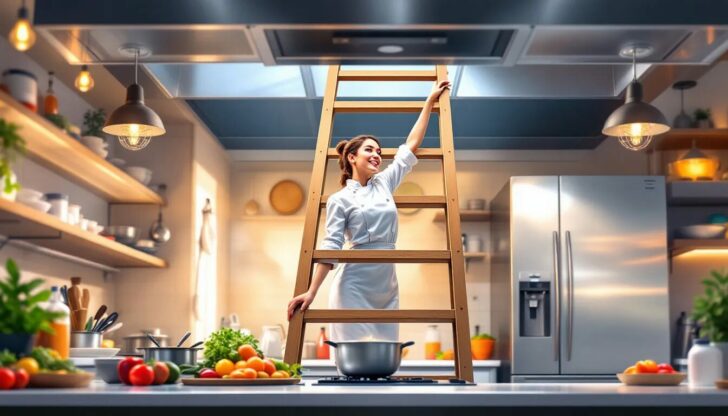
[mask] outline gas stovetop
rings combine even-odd
[[[370,379],[371,378],[360,378],[339,376],[320,379],[312,385],[409,385],[407,386],[416,385],[473,385],[473,383],[469,383],[463,380],[453,379],[440,381],[432,379],[419,377],[390,377]]]

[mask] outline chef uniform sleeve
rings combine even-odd
[[[405,175],[411,171],[413,167],[417,162],[417,158],[407,145],[404,144],[399,146],[398,150],[395,155],[391,164],[383,171],[376,176],[383,181],[392,193],[401,183]]]
[[[320,250],[341,250],[343,246],[345,238],[344,236],[346,220],[345,212],[342,203],[335,198],[332,197],[328,199],[326,206],[326,234],[320,246]],[[330,264],[335,268],[337,265],[337,260],[321,260],[321,262]]]

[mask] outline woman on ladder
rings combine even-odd
[[[339,142],[335,148],[338,152],[342,189],[328,197],[326,208],[326,236],[319,247],[323,250],[341,250],[345,240],[349,240],[352,249],[394,249],[397,237],[398,219],[393,193],[404,177],[417,162],[414,153],[422,143],[428,124],[432,108],[444,90],[451,88],[448,80],[434,85],[417,120],[403,145],[399,147],[392,163],[381,172],[381,145],[374,136],[362,135]],[[345,263],[336,274],[330,291],[329,309],[399,309],[399,292],[394,264]],[[398,341],[398,324],[338,323],[331,324],[330,339],[334,341],[352,341],[366,339]],[[309,290],[291,300],[288,305],[288,320],[292,317],[296,309],[307,310],[329,272],[336,266],[332,263],[317,263]]]

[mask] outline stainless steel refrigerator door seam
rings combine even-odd
[[[571,232],[567,230],[565,233],[566,245],[567,275],[568,295],[567,293],[568,303],[567,319],[568,323],[567,328],[567,361],[570,361],[572,356],[573,340],[574,292],[574,278],[573,255],[573,250],[571,238]]]
[[[555,323],[555,333],[552,335],[554,340],[554,360],[559,362],[560,348],[561,325],[560,288],[560,249],[560,245],[559,236],[557,231],[553,231],[553,261],[554,275]]]

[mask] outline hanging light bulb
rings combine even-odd
[[[670,128],[664,115],[655,107],[642,101],[643,93],[641,84],[637,81],[636,70],[636,61],[637,53],[648,54],[652,49],[633,46],[621,52],[623,56],[628,53],[633,57],[633,79],[627,88],[625,103],[610,114],[603,127],[602,133],[608,136],[618,137],[621,145],[630,150],[637,151],[647,148],[654,136],[668,132]]]
[[[117,136],[121,145],[126,149],[134,151],[142,149],[148,145],[152,137],[158,136],[165,133],[165,129],[161,119],[153,110],[145,105],[143,90],[138,83],[138,59],[140,50],[137,46],[134,50],[135,62],[135,82],[127,88],[126,103],[112,112],[102,130],[106,133]]]
[[[18,11],[18,17],[9,34],[8,38],[11,44],[19,51],[26,51],[32,47],[36,40],[36,35],[28,18],[28,11],[25,5],[25,1],[23,0],[20,8]]]
[[[716,177],[720,164],[719,160],[708,156],[697,148],[695,139],[693,140],[691,150],[681,156],[679,160],[673,162],[669,165],[671,174],[682,180],[698,181],[699,180],[712,180]]]
[[[82,92],[87,92],[94,87],[94,80],[89,71],[87,65],[83,65],[75,80],[74,84],[77,89]]]

